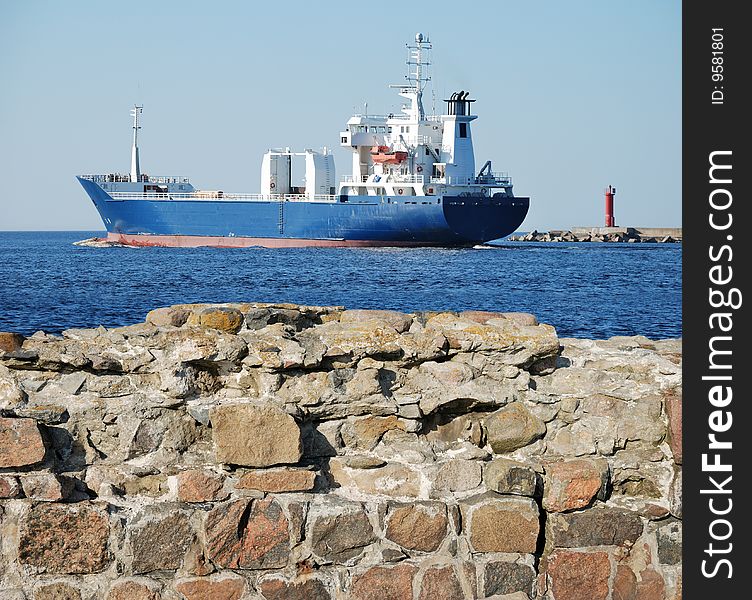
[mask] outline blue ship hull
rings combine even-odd
[[[480,196],[341,196],[337,202],[261,200],[185,199],[126,200],[114,199],[96,183],[87,179],[78,178],[99,212],[111,240],[137,245],[182,246],[464,246],[482,243],[509,235],[521,225],[528,211],[529,199],[497,194],[491,197]]]

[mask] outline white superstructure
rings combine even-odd
[[[340,133],[341,146],[352,148],[352,175],[345,176],[340,183],[338,194],[368,196],[466,194],[491,195],[495,193],[511,194],[511,180],[504,174],[492,174],[490,162],[486,163],[479,173],[475,173],[475,161],[470,123],[478,117],[470,114],[471,100],[467,91],[453,93],[447,101],[447,115],[425,115],[422,99],[423,91],[430,78],[427,72],[430,40],[418,32],[413,46],[408,46],[409,56],[407,63],[410,69],[405,84],[393,86],[407,102],[402,106],[401,115],[379,115],[357,114],[348,119],[346,130]]]

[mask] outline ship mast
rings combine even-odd
[[[133,128],[133,141],[131,158],[130,179],[131,182],[139,182],[141,175],[140,168],[138,142],[138,130],[141,128],[139,124],[139,116],[143,110],[143,106],[139,106],[134,104],[134,106],[131,110],[131,115],[134,119]]]
[[[421,33],[417,33],[415,37],[415,46],[408,45],[409,53],[409,57],[407,63],[409,72],[406,78],[414,87],[419,120],[425,120],[425,115],[422,100],[422,93],[427,82],[431,80],[430,76],[427,73],[430,63],[427,58],[428,51],[433,47],[427,37]],[[414,70],[409,69],[414,66]]]

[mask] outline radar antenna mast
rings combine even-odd
[[[428,52],[432,47],[427,35],[425,36],[421,33],[417,33],[415,37],[415,46],[407,45],[409,52],[409,57],[406,63],[408,66],[408,74],[406,78],[413,88],[417,96],[417,102],[420,120],[424,120],[425,116],[422,100],[422,94],[426,84],[432,79],[428,73],[428,68],[431,64],[428,59]]]
[[[139,123],[139,116],[143,110],[143,106],[135,105],[135,103],[130,115],[134,118],[133,127],[133,140],[131,160],[130,179],[131,182],[136,182],[140,181],[141,175],[140,168],[138,142],[138,131],[141,127]]]

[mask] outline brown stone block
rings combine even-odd
[[[218,567],[237,569],[255,569],[278,568],[286,566],[289,556],[290,544],[289,523],[278,502],[272,498],[261,500],[248,501],[244,500],[228,502],[216,507],[206,516],[206,554]]]
[[[535,553],[540,528],[538,507],[532,499],[517,497],[502,497],[495,494],[487,494],[474,500],[472,504],[463,506],[463,521],[473,550],[477,552],[502,552]]]
[[[529,565],[517,563],[500,561],[486,563],[484,571],[484,591],[486,596],[512,594],[523,591],[527,596],[532,597],[536,578],[535,569]]]
[[[21,521],[19,540],[19,561],[23,564],[45,569],[48,573],[73,574],[99,573],[107,567],[111,559],[108,549],[109,527],[108,515],[91,503],[83,502],[71,505],[53,504],[40,504],[31,508]]]
[[[489,462],[484,466],[483,477],[486,486],[491,490],[504,494],[520,495],[531,497],[535,496],[538,486],[538,475],[532,467],[519,462],[503,458],[498,458]]]
[[[608,483],[609,473],[608,463],[602,459],[576,459],[547,464],[545,470],[544,491],[542,505],[545,510],[551,512],[560,512],[578,509],[589,506],[596,498],[605,499],[606,487]]]
[[[313,489],[317,472],[303,469],[281,468],[274,469],[250,471],[243,474],[234,488],[239,489],[249,489],[275,493],[286,492],[309,491]]]
[[[635,600],[637,591],[637,579],[632,569],[625,565],[618,565],[616,571],[613,584],[613,589],[612,600]]]
[[[302,455],[302,448],[300,428],[293,418],[277,407],[267,405],[263,406],[248,404],[235,404],[216,407],[210,411],[210,417],[217,460],[224,463],[256,467],[263,467],[298,462]]]
[[[328,590],[326,585],[319,579],[314,578],[301,581],[290,582],[276,577],[271,577],[260,582],[258,587],[262,595],[265,600],[331,600],[332,597]]]
[[[372,525],[362,505],[354,502],[338,502],[330,500],[322,505],[312,508],[308,518],[309,522],[309,538],[314,553],[324,561],[339,563],[344,563],[362,553],[364,548],[376,540]]]
[[[67,582],[54,582],[56,583],[45,584],[41,585],[34,590],[34,600],[81,600],[81,594],[79,590]]]
[[[418,569],[414,565],[402,564],[394,567],[384,567],[380,566],[374,567],[359,575],[353,576],[353,582],[350,596],[352,600],[413,600],[413,578]]]
[[[113,583],[106,596],[106,600],[161,600],[161,595],[158,590],[155,582],[148,580],[121,580]]]
[[[28,418],[6,418],[0,417],[0,468],[21,467],[35,464],[41,462],[44,458],[46,450],[36,421]]]
[[[227,493],[223,493],[224,475],[212,471],[200,469],[190,469],[179,473],[177,478],[178,484],[178,497],[181,502],[204,502],[221,500],[227,497]]]
[[[546,434],[546,425],[542,420],[533,414],[521,402],[515,402],[493,413],[483,421],[488,442],[496,454],[508,453],[528,445]]]
[[[246,585],[245,579],[239,576],[229,575],[224,575],[218,577],[194,579],[180,581],[175,584],[175,589],[182,594],[185,600],[239,600],[245,591]]]
[[[21,477],[21,483],[25,496],[31,500],[51,502],[60,501],[70,497],[75,488],[75,480],[72,478],[51,473],[33,473]]]
[[[558,600],[607,600],[609,596],[609,580],[611,573],[611,565],[607,552],[596,552],[590,553],[558,550],[549,558],[548,571],[550,576],[554,598]]]
[[[220,306],[211,306],[194,310],[187,318],[187,324],[197,326],[215,329],[230,333],[237,333],[243,325],[244,320],[242,312],[235,308]]]
[[[130,549],[133,557],[132,566],[133,573],[145,573],[160,570],[174,570],[181,567],[185,554],[195,539],[196,535],[190,524],[188,514],[184,512],[175,510],[175,505],[158,504],[148,508],[132,522],[129,533]]]
[[[446,507],[443,503],[433,502],[422,502],[407,504],[390,503],[386,521],[386,538],[407,549],[433,553],[439,547],[446,536],[448,523]]]
[[[466,595],[455,566],[449,565],[430,567],[424,572],[421,580],[418,600],[465,600],[470,597],[476,598],[475,581],[475,574],[470,572],[464,573],[467,587],[472,596]],[[472,568],[472,565],[456,565],[463,570],[467,567]]]
[[[643,531],[643,524],[639,514],[630,511],[607,507],[598,507],[575,513],[551,513],[548,518],[549,536],[554,546],[560,548],[575,548],[592,546],[613,545],[621,546],[632,544],[639,538]]]
[[[17,350],[20,350],[24,340],[23,336],[19,334],[10,332],[0,332],[0,352],[13,352]]]

